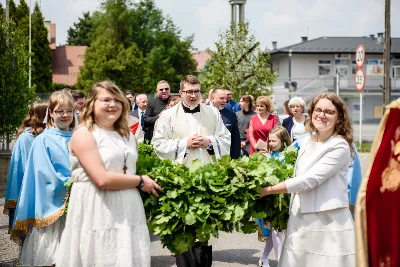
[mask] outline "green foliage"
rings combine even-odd
[[[75,86],[71,86],[66,84],[58,83],[52,83],[50,89],[51,93],[52,92],[60,90],[67,88],[71,89],[75,89]]]
[[[106,79],[112,80],[125,90],[133,90],[137,92],[154,92],[156,83],[162,79],[168,80],[173,90],[177,92],[180,80],[184,75],[194,73],[196,64],[189,51],[193,40],[193,36],[182,39],[179,31],[170,18],[166,17],[155,5],[154,0],[145,0],[132,3],[128,0],[104,0],[102,4],[102,8],[98,11],[94,12],[90,19],[92,29],[88,34],[90,38],[90,47],[85,54],[85,65],[81,70],[78,80],[77,87],[83,90],[87,90],[96,82]]]
[[[208,50],[212,58],[207,63],[200,73],[199,77],[202,83],[202,88],[211,88],[215,87],[230,88],[234,91],[234,96],[237,100],[243,95],[250,94],[256,97],[260,95],[270,95],[271,91],[267,88],[276,80],[276,73],[272,73],[268,61],[270,56],[265,54],[265,51],[261,50],[253,34],[250,33],[248,23],[236,25],[232,25],[226,32],[220,33],[218,41],[215,43],[216,51]]]
[[[48,32],[44,24],[44,19],[40,10],[37,2],[36,2],[32,16],[32,79],[32,83],[36,88],[36,92],[49,92],[51,87],[52,79],[52,59],[50,47],[49,48]]]
[[[217,164],[210,164],[203,166],[197,161],[189,168],[181,164],[159,159],[150,145],[140,144],[137,170],[138,174],[150,174],[163,189],[159,199],[153,196],[147,195],[144,202],[150,229],[154,234],[160,237],[163,245],[175,253],[182,252],[193,246],[196,239],[203,243],[207,243],[211,236],[218,237],[218,231],[232,232],[234,230],[245,233],[252,233],[256,231],[256,224],[251,218],[264,218],[271,222],[271,226],[278,230],[285,229],[288,220],[289,194],[273,195],[259,199],[260,189],[265,186],[274,185],[293,175],[293,167],[297,153],[296,148],[289,148],[281,155],[285,160],[285,164],[278,160],[266,157],[258,153],[253,154],[250,158],[245,157],[235,160],[231,160],[228,155],[219,160]]]
[[[25,44],[28,38],[11,20],[8,27],[5,21],[0,21],[0,51],[2,51],[0,54],[0,101],[1,105],[0,116],[0,135],[6,137],[5,139],[9,140],[16,130],[27,113],[30,105],[34,97],[34,88],[28,89],[28,64],[29,56]]]
[[[372,143],[362,143],[361,146],[359,142],[355,143],[355,144],[359,153],[368,153],[370,152],[372,147]]]
[[[74,23],[74,26],[69,28],[68,31],[67,41],[67,45],[76,46],[90,46],[90,40],[93,29],[93,26],[92,19],[89,12],[85,12],[87,13],[83,13],[83,17],[79,18],[79,22],[78,23]]]

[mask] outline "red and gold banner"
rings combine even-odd
[[[400,99],[391,104],[382,121],[372,148],[369,171],[363,180],[359,195],[357,200],[356,213],[357,257],[357,266],[395,267],[400,266]]]

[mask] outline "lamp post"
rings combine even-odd
[[[289,99],[291,98],[291,94],[290,94],[292,90],[290,89],[292,88],[291,81],[291,67],[292,53],[292,49],[289,49],[289,54],[288,61],[289,59],[288,69],[289,67],[288,72],[288,78],[289,76],[288,82],[289,98]]]
[[[31,48],[32,50],[31,43],[31,32],[32,24],[31,7],[31,0],[30,0],[29,7],[29,84],[28,84],[30,89],[31,87],[31,56]]]

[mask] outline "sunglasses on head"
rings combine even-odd
[[[162,88],[158,90],[162,92],[163,91],[167,91],[171,88]]]

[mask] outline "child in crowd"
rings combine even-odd
[[[49,106],[45,116],[46,129],[32,143],[25,169],[15,214],[12,234],[21,237],[26,235],[21,253],[20,262],[25,266],[53,266],[55,262],[55,256],[65,223],[64,211],[67,189],[64,185],[71,177],[71,168],[68,146],[75,124],[73,96],[67,90],[54,92],[50,97]]]
[[[11,158],[7,181],[7,185],[4,210],[4,214],[9,215],[9,234],[11,230],[14,219],[14,214],[17,203],[18,196],[20,191],[23,176],[30,149],[35,138],[37,136],[43,132],[45,125],[43,122],[46,112],[48,106],[48,102],[38,101],[31,105],[29,112],[21,124],[17,132],[17,140],[14,146]]]
[[[274,249],[275,255],[278,261],[279,261],[283,243],[283,232],[279,232],[273,229],[270,229],[269,223],[265,223],[263,219],[255,219],[260,228],[263,235],[267,235],[265,248],[263,253],[259,261],[259,267],[270,267],[268,257],[273,247]],[[282,126],[276,126],[269,132],[268,141],[269,149],[269,153],[264,155],[269,157],[283,161],[283,159],[279,157],[280,152],[282,152],[285,147],[290,146],[290,138],[289,134],[286,129]]]

